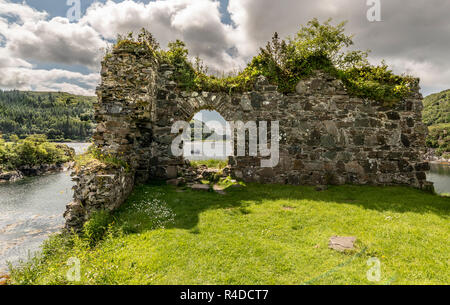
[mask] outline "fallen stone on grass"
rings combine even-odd
[[[329,243],[329,248],[339,251],[351,250],[355,250],[354,244],[356,241],[356,237],[346,237],[334,236],[330,238]]]
[[[170,179],[172,180],[168,180],[166,181],[167,185],[179,186],[178,185],[178,179]]]
[[[223,187],[218,185],[214,185],[213,188],[214,191],[219,194],[224,195],[226,194]]]
[[[167,180],[167,182],[165,182],[169,185],[178,186],[184,185],[185,183],[185,179],[181,177],[179,177],[179,178]]]
[[[287,210],[288,211],[296,209],[294,208],[296,207],[286,206],[281,207],[284,209],[282,210]]]
[[[241,188],[242,186],[242,185],[238,183],[234,183],[236,184],[231,185],[231,187],[236,188]]]
[[[201,184],[195,184],[191,186],[191,189],[194,190],[205,191],[209,191],[210,187],[209,185]]]
[[[315,190],[318,191],[324,191],[328,189],[329,188],[325,185],[320,185],[316,186]]]

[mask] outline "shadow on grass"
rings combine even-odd
[[[265,200],[308,200],[326,203],[350,204],[363,208],[384,212],[388,211],[402,213],[408,212],[421,214],[432,213],[440,217],[448,218],[450,213],[450,198],[442,197],[411,188],[402,187],[344,186],[331,186],[327,191],[317,192],[313,187],[303,186],[275,185],[250,184],[246,187],[226,189],[226,195],[217,194],[213,192],[195,191],[188,189],[182,190],[159,183],[150,184],[137,186],[127,202],[116,214],[118,219],[125,217],[132,222],[133,212],[128,208],[131,203],[152,198],[158,198],[166,202],[168,206],[176,215],[174,224],[170,225],[171,228],[195,229],[199,221],[199,215],[206,210],[217,209],[229,209],[239,213],[245,213],[247,205],[251,203],[261,204]],[[145,224],[139,231],[146,230]],[[137,222],[143,219],[136,219]]]

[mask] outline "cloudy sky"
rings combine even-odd
[[[450,88],[450,0],[381,0],[381,22],[368,22],[367,12],[373,5],[374,0],[277,0],[202,0],[108,1],[79,0],[81,7],[79,19],[69,21],[67,12],[78,0],[0,0],[0,89],[63,91],[92,96],[99,79],[99,67],[103,48],[114,41],[117,33],[125,33],[145,27],[154,34],[162,46],[175,39],[181,39],[186,42],[193,56],[200,55],[213,70],[226,71],[241,69],[276,30],[283,36],[293,35],[301,25],[314,17],[324,20],[331,17],[336,21],[348,20],[347,31],[355,35],[356,48],[365,50],[370,48],[372,62],[378,62],[384,58],[399,73],[409,73],[421,78],[422,91],[424,95]]]

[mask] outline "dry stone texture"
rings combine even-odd
[[[376,101],[349,96],[341,81],[321,71],[317,71],[308,79],[301,81],[293,94],[282,94],[263,77],[259,78],[252,92],[239,93],[187,92],[178,89],[177,84],[170,79],[175,68],[158,62],[156,58],[144,50],[117,49],[103,60],[101,73],[102,81],[97,90],[98,100],[94,107],[98,124],[94,137],[95,143],[103,152],[115,155],[130,164],[132,174],[127,175],[114,171],[111,178],[104,177],[110,187],[126,189],[118,195],[114,191],[104,196],[104,188],[93,177],[97,170],[79,173],[75,205],[110,209],[119,205],[134,183],[157,179],[174,180],[186,171],[187,163],[183,158],[172,156],[170,146],[176,135],[170,133],[172,124],[177,121],[190,121],[197,112],[204,109],[215,109],[228,121],[280,121],[280,162],[275,168],[260,168],[261,156],[229,157],[230,172],[233,177],[249,182],[271,183],[301,185],[355,184],[386,185],[407,185],[419,188],[429,188],[425,173],[430,168],[422,159],[425,149],[426,126],[421,122],[422,101],[418,81],[409,97],[389,108]],[[119,182],[125,177],[126,183]]]

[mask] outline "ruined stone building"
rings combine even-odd
[[[117,48],[102,62],[101,83],[97,89],[98,101],[95,106],[95,113],[98,126],[94,136],[94,141],[100,151],[117,157],[129,164],[129,168],[109,167],[99,164],[79,170],[76,175],[75,200],[69,205],[66,213],[67,227],[74,228],[79,227],[92,211],[100,209],[115,209],[124,201],[136,183],[156,179],[168,179],[176,177],[186,163],[183,158],[171,156],[170,146],[176,135],[171,133],[171,125],[178,120],[190,121],[197,112],[204,109],[216,110],[228,121],[279,121],[279,164],[273,168],[260,166],[262,156],[229,157],[230,171],[234,177],[250,182],[302,185],[350,184],[365,185],[407,185],[419,188],[429,187],[425,173],[428,169],[428,163],[422,162],[427,129],[421,121],[422,101],[418,80],[409,97],[390,108],[378,102],[349,96],[342,82],[320,71],[316,71],[309,79],[302,80],[296,87],[296,93],[288,94],[279,93],[276,86],[270,85],[263,77],[259,78],[252,92],[240,93],[184,92],[177,89],[177,84],[170,79],[174,69],[167,65],[161,65],[153,55],[138,49]]]

